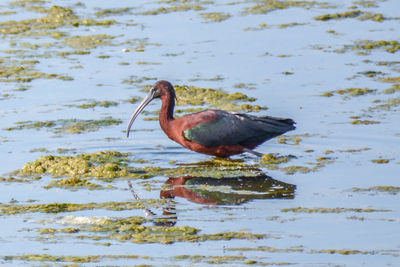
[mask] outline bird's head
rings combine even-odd
[[[171,83],[167,81],[163,80],[156,82],[150,90],[150,93],[153,93],[153,99],[156,98],[160,98],[168,96],[175,99],[176,98],[175,93],[175,91]]]
[[[176,98],[175,91],[171,83],[167,81],[163,80],[156,82],[150,90],[148,94],[143,101],[142,101],[133,114],[129,123],[126,132],[128,138],[129,136],[129,132],[132,125],[136,118],[140,113],[152,100],[156,98],[160,98],[162,99],[167,97],[170,99],[174,99]]]

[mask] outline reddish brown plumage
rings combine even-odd
[[[218,110],[207,110],[191,114],[176,119],[172,118],[175,104],[175,92],[173,87],[168,81],[159,81],[153,87],[148,95],[139,106],[133,115],[128,127],[127,134],[129,136],[129,130],[133,122],[137,116],[150,101],[155,98],[160,98],[162,103],[159,118],[159,122],[162,129],[169,138],[189,149],[200,153],[222,157],[227,157],[245,152],[251,152],[258,155],[260,154],[250,150],[269,139],[294,128],[293,120],[269,117],[257,117],[249,115],[236,113],[230,113]]]

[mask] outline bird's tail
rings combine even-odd
[[[262,117],[258,117],[257,120],[259,122],[259,126],[264,130],[268,132],[273,132],[279,135],[297,128],[294,126],[295,122],[291,119],[285,118],[272,117],[268,116],[264,116]]]

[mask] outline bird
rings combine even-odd
[[[259,145],[270,139],[295,129],[295,122],[291,119],[266,116],[256,116],[248,114],[209,109],[202,111],[186,115],[175,119],[173,115],[175,106],[176,94],[174,88],[170,82],[163,80],[159,80],[151,87],[149,92],[134,112],[127,127],[126,134],[129,138],[129,132],[134,121],[144,108],[154,99],[161,99],[161,109],[159,115],[159,121],[161,128],[168,137],[184,147],[193,151],[209,155],[225,158],[246,152],[261,157],[263,154],[253,150]]]

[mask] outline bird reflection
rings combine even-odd
[[[274,179],[266,175],[259,175],[252,177],[247,177],[243,176],[239,177],[217,179],[209,177],[193,177],[189,176],[183,177],[170,178],[165,182],[166,188],[160,192],[160,197],[165,199],[177,197],[181,197],[198,204],[225,205],[237,205],[255,199],[293,199],[294,195],[295,185],[285,183]]]
[[[295,193],[296,185],[290,184],[276,180],[269,176],[264,174],[260,174],[252,177],[245,176],[221,178],[184,176],[182,177],[172,177],[168,178],[160,192],[160,198],[167,200],[163,208],[163,212],[162,216],[158,216],[146,207],[144,210],[147,217],[151,218],[155,225],[170,226],[174,226],[177,220],[175,197],[185,198],[189,201],[199,204],[208,205],[238,205],[256,199],[294,199]],[[140,199],[134,191],[130,182],[128,182],[131,191],[135,199],[139,201]]]

